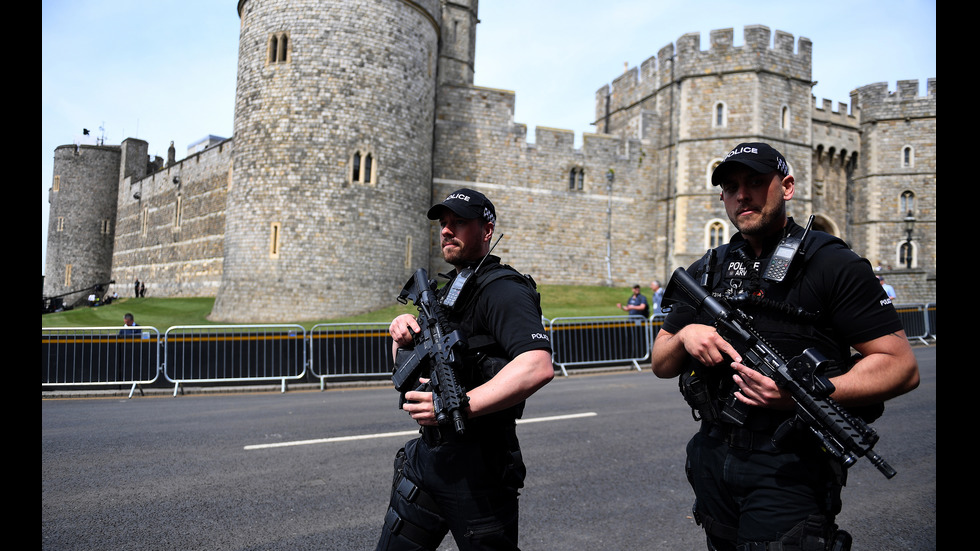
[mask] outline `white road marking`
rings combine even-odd
[[[251,450],[284,447],[350,441],[392,437],[399,436],[403,437],[417,435],[419,430],[413,430],[409,431],[404,431],[346,436],[307,440],[275,443],[269,444],[245,445],[244,450]],[[518,424],[556,421],[596,416],[596,412],[587,412],[585,413],[573,414],[517,420]]]

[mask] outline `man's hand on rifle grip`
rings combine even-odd
[[[395,318],[390,325],[389,332],[396,346],[402,347],[414,344],[414,334],[420,332],[421,329],[414,315],[408,314],[402,314]]]
[[[413,390],[405,393],[405,397],[406,401],[402,407],[419,425],[432,426],[438,425],[433,402],[433,396],[431,391],[423,391]],[[420,383],[425,384],[429,380],[425,378],[419,378]]]

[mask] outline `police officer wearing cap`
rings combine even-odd
[[[778,244],[786,236],[803,237],[805,230],[788,217],[786,204],[794,195],[795,181],[782,154],[766,143],[743,143],[735,147],[711,175],[737,233],[729,243],[709,252],[686,270],[716,297],[752,316],[753,325],[787,360],[814,346],[833,361],[825,374],[837,388],[831,398],[869,422],[882,413],[884,401],[914,389],[918,384],[918,366],[894,307],[883,297],[870,263],[850,250],[843,241],[817,230],[809,231],[783,280],[765,271]],[[708,549],[748,551],[848,549],[850,536],[834,524],[847,471],[817,447],[815,438],[800,431],[776,443],[772,437],[776,428],[795,414],[792,399],[768,378],[742,364],[738,352],[717,334],[710,316],[676,302],[655,339],[652,354],[653,373],[662,378],[679,377],[681,391],[702,426],[687,445],[686,472],[695,494],[694,517],[706,532]],[[739,427],[720,415],[731,392],[749,414]],[[851,347],[859,353],[851,358]]]
[[[501,263],[499,258],[489,254],[496,221],[495,207],[484,194],[466,188],[455,191],[428,211],[428,219],[439,221],[443,258],[455,267],[442,291],[447,290],[460,271],[477,268],[474,281],[457,300],[449,315],[449,331],[459,329],[468,342],[459,381],[467,389],[466,432],[462,435],[436,421],[431,392],[408,391],[403,409],[420,427],[420,437],[409,441],[396,455],[393,489],[377,550],[435,550],[450,531],[460,550],[518,550],[518,496],[526,473],[515,429],[526,399],[554,377],[550,342],[542,328],[539,296],[532,279]],[[407,314],[396,317],[389,327],[395,351],[413,346],[412,333],[421,331],[415,317]]]

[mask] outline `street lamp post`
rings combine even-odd
[[[606,172],[607,184],[607,233],[606,237],[607,245],[606,261],[607,275],[607,284],[612,287],[611,266],[611,228],[612,206],[612,194],[613,184],[615,177],[615,171],[611,168]]]

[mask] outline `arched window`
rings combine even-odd
[[[718,128],[727,126],[727,110],[724,102],[719,102],[715,104],[713,115],[713,121],[712,123],[714,127]]]
[[[790,111],[789,107],[784,105],[781,110],[780,119],[780,125],[781,129],[786,130],[790,130]]]
[[[915,242],[902,242],[898,248],[898,265],[901,267],[916,268],[915,255]]]
[[[350,179],[350,183],[355,184],[371,184],[376,182],[376,163],[373,154],[369,151],[356,150],[353,154],[350,162],[351,166]]]
[[[728,239],[727,234],[727,224],[723,221],[719,219],[708,221],[706,228],[705,244],[707,248],[712,249],[717,247],[727,242]]]
[[[584,187],[584,169],[581,167],[573,167],[569,174],[569,190],[576,190],[581,191]]]
[[[915,214],[915,193],[909,190],[905,190],[900,197],[900,215],[904,216],[910,213]]]
[[[284,34],[281,37],[278,52],[278,56],[277,61],[283,63],[287,61],[288,41],[288,35]]]
[[[723,161],[723,159],[717,158],[709,162],[706,169],[705,178],[705,184],[707,189],[713,191],[718,191],[717,187],[713,186],[711,178],[714,171]]]
[[[365,155],[364,162],[364,183],[371,183],[372,179],[372,163],[373,159],[372,155],[369,153]]]
[[[288,37],[288,33],[283,32],[271,35],[268,44],[268,53],[267,58],[268,64],[275,64],[288,62],[289,41]]]
[[[914,167],[914,149],[910,146],[906,146],[902,148],[902,153],[901,166],[904,168],[910,168]]]

